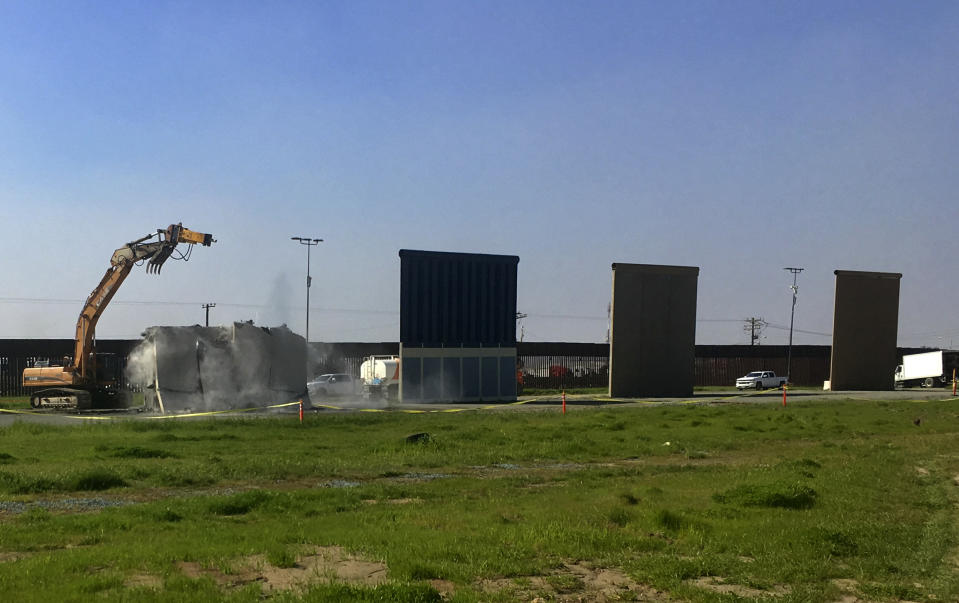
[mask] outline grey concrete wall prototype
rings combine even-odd
[[[146,385],[148,397],[154,399],[159,410],[166,412],[204,411],[254,407],[289,401],[303,395],[306,389],[306,341],[285,327],[263,328],[244,323],[237,323],[230,327],[153,327],[147,330],[144,340],[131,354],[127,370],[138,375],[130,381]]]
[[[233,372],[236,377],[236,386],[238,391],[243,392],[251,399],[269,399],[272,368],[273,363],[270,354],[272,347],[272,340],[271,331],[245,323],[234,323],[233,328],[234,337],[232,342],[234,368]],[[304,369],[304,383],[306,381]]]
[[[614,263],[611,314],[609,395],[615,397],[662,397],[689,396],[694,392],[695,337],[698,267]]]
[[[270,350],[270,373],[269,390],[278,398],[285,400],[300,396],[306,389],[307,376],[306,371],[306,343],[303,337],[292,332],[286,326],[268,329],[272,346]]]
[[[180,408],[192,408],[197,406],[195,399],[196,393],[200,391],[200,367],[197,356],[197,340],[204,336],[200,327],[157,327],[148,330],[143,345],[153,348],[155,366],[153,376],[154,390],[171,409]],[[202,395],[198,401],[202,403]]]
[[[894,389],[894,371],[897,364],[897,338],[900,283],[901,273],[866,272],[835,270],[836,280],[830,384],[832,390],[853,390],[876,391]]]

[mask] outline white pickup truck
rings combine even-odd
[[[741,377],[736,380],[736,386],[738,390],[751,389],[756,389],[758,390],[770,388],[778,388],[786,383],[786,377],[778,376],[772,371],[755,371],[749,373],[745,376]]]
[[[358,394],[360,390],[360,381],[348,374],[324,374],[307,383],[308,392],[313,396],[323,397],[330,396],[352,396]]]

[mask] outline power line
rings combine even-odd
[[[142,300],[115,300],[111,301],[111,306],[135,305],[140,306],[177,306],[188,307],[205,304],[204,302],[194,301]],[[59,304],[81,304],[86,300],[59,298],[0,297],[0,303]],[[321,307],[311,309],[311,311],[333,312],[359,314],[399,315],[399,310],[358,309],[354,308]],[[239,308],[262,309],[279,307],[285,309],[302,309],[304,306],[290,305],[262,304],[231,302],[217,302],[217,305],[226,308]],[[551,314],[527,313],[526,317],[581,320],[608,320],[607,316],[595,315]],[[743,319],[725,318],[703,318],[695,321],[699,323],[741,323]]]
[[[170,301],[156,300],[152,301],[132,300],[113,300],[110,306],[122,306],[126,305],[143,306],[171,306],[192,307],[198,305],[202,306],[204,302],[192,301]],[[83,304],[85,300],[58,298],[0,298],[0,303],[58,304],[77,305]],[[399,311],[349,308],[313,308],[313,311],[364,314],[399,315]],[[278,307],[285,309],[302,309],[302,306],[291,305],[259,304],[223,302],[217,302],[218,306],[236,308],[265,309]]]
[[[205,302],[191,301],[147,300],[112,300],[111,306],[146,306],[169,307],[194,307],[198,305],[204,307]],[[0,304],[42,304],[81,305],[85,300],[64,298],[6,297],[0,297]],[[399,311],[393,310],[364,309],[329,307],[311,308],[311,313],[319,312],[364,315],[378,315],[399,316]],[[303,306],[291,305],[263,304],[231,302],[216,302],[216,306],[224,308],[250,309],[259,310],[274,308],[279,308],[291,310],[301,310]],[[552,314],[529,313],[524,317],[571,320],[583,320],[608,321],[609,316],[593,315]],[[741,323],[742,319],[724,318],[704,318],[695,320],[699,323]]]
[[[799,329],[792,329],[797,333],[801,333],[805,334],[821,336],[826,337],[832,337],[832,333],[821,332]],[[790,327],[771,323],[766,323],[766,327],[781,330],[788,331]]]

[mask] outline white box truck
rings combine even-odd
[[[951,384],[953,377],[953,371],[959,363],[959,352],[937,350],[923,353],[904,355],[902,364],[895,368],[895,387],[933,387]]]

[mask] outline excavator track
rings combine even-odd
[[[54,388],[40,391],[33,394],[30,399],[31,407],[38,410],[57,410],[61,411],[82,410],[89,409],[91,406],[92,397],[89,391],[69,388]]]

